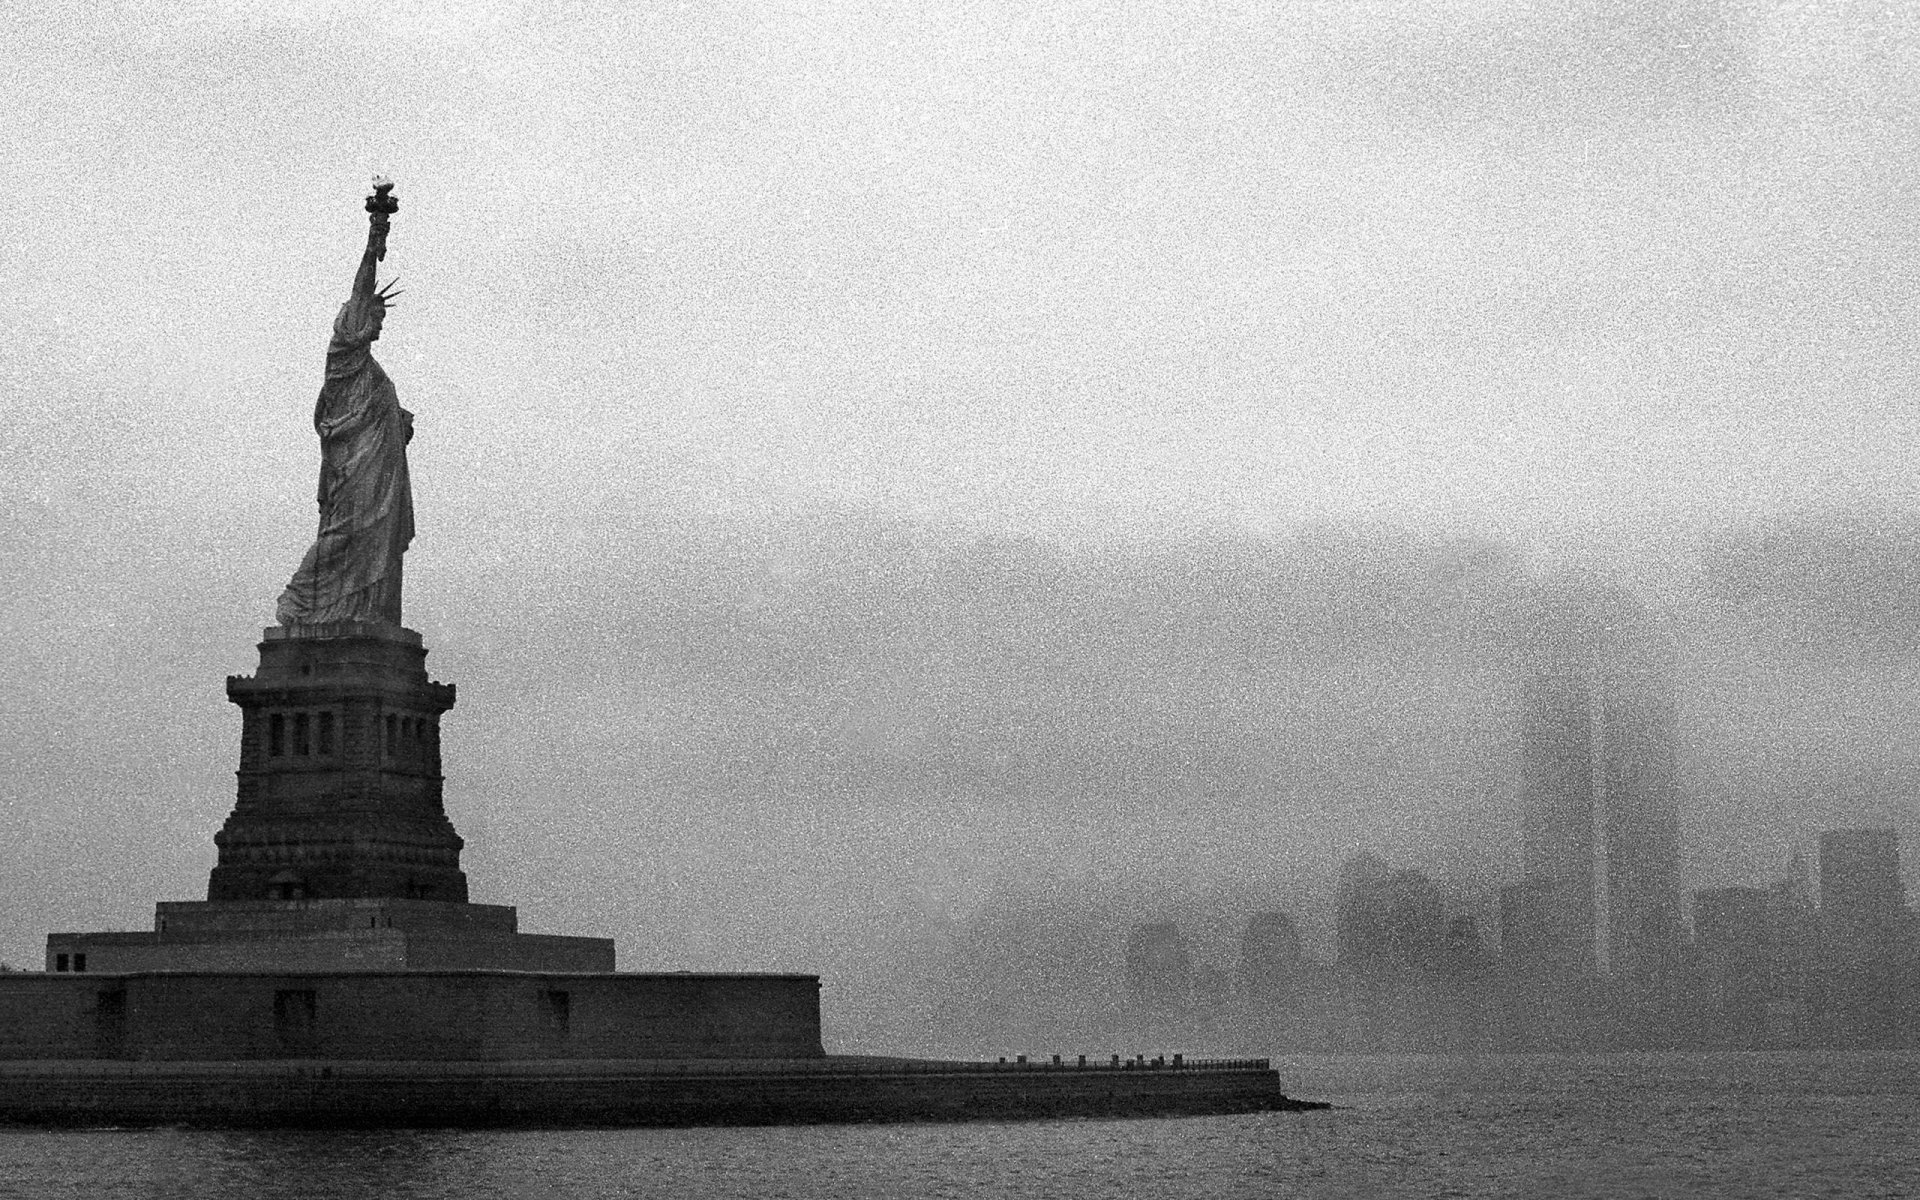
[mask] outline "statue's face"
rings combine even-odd
[[[369,322],[371,333],[370,340],[379,340],[386,313],[385,305],[379,304],[373,304],[370,309]]]

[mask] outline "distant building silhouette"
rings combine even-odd
[[[1520,978],[1533,979],[1563,976],[1579,972],[1585,964],[1585,945],[1565,929],[1563,887],[1559,881],[1536,877],[1502,888],[1499,895],[1501,956],[1508,969]]]
[[[1769,1005],[1775,995],[1783,916],[1780,892],[1770,888],[1739,886],[1701,890],[1694,894],[1695,947],[1707,991],[1696,999],[1701,1032],[1714,1043],[1749,1045],[1767,1033]]]
[[[1382,860],[1369,852],[1354,856],[1343,866],[1338,892],[1336,918],[1336,950],[1342,968],[1369,973],[1439,970],[1447,946],[1447,914],[1445,898],[1427,876],[1414,870],[1390,871]]]
[[[1249,920],[1241,939],[1236,983],[1240,994],[1249,998],[1271,999],[1289,996],[1301,987],[1308,966],[1297,928],[1291,917],[1281,912],[1256,912]]]
[[[1535,601],[1522,670],[1520,720],[1525,891],[1508,890],[1516,914],[1503,916],[1503,933],[1517,933],[1526,953],[1543,966],[1585,974],[1625,974],[1668,961],[1679,940],[1678,804],[1671,649],[1666,633],[1644,607],[1623,590],[1597,579],[1569,576],[1545,588]]]
[[[1385,935],[1379,890],[1391,872],[1384,860],[1369,851],[1352,855],[1341,866],[1336,893],[1335,926],[1335,956],[1338,963],[1347,968],[1380,957]]]
[[[1135,1002],[1153,1007],[1176,1007],[1186,1005],[1192,1001],[1194,980],[1193,964],[1183,936],[1174,923],[1148,923],[1134,926],[1126,942],[1126,968],[1129,993]]]
[[[1228,1004],[1232,996],[1232,977],[1222,968],[1209,964],[1201,964],[1194,968],[1192,993],[1195,1003],[1205,1009],[1219,1009]]]
[[[1443,975],[1456,981],[1473,982],[1486,974],[1490,965],[1490,954],[1482,939],[1477,919],[1470,915],[1457,915],[1448,920],[1440,967]]]
[[[1742,886],[1707,889],[1694,893],[1695,943],[1703,959],[1712,964],[1737,969],[1769,963],[1777,953],[1780,903],[1778,893],[1768,888]]]
[[[1896,829],[1850,829],[1824,832],[1820,839],[1820,905],[1823,912],[1838,916],[1889,917],[1903,911],[1906,901]]]
[[[1773,898],[1775,924],[1773,953],[1784,986],[1797,993],[1805,991],[1808,975],[1817,965],[1819,942],[1817,912],[1809,888],[1809,875],[1804,855],[1796,851],[1790,857],[1785,874],[1768,885]]]
[[[1859,959],[1892,952],[1906,932],[1906,901],[1896,829],[1853,829],[1824,832],[1820,840],[1820,923],[1825,943],[1841,959]]]

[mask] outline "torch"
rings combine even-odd
[[[377,234],[376,258],[383,261],[385,252],[385,238],[390,222],[390,215],[398,211],[398,200],[393,194],[395,185],[393,181],[376,173],[372,180],[372,190],[366,198],[365,207],[370,216],[370,222]]]

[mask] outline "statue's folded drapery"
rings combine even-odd
[[[350,621],[401,623],[402,557],[415,531],[406,451],[412,416],[399,406],[393,383],[369,352],[380,322],[370,305],[348,303],[337,317],[327,355],[326,379],[315,407],[315,426],[321,442],[318,537],[279,600],[276,616],[282,625]]]

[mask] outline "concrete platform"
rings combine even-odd
[[[1170,1116],[1318,1109],[1327,1105],[1290,1099],[1266,1060],[1152,1065],[1001,1064],[878,1058],[831,1058],[737,1061],[691,1060],[452,1062],[289,1060],[266,1062],[0,1062],[0,1123],[47,1126],[363,1127],[525,1126],[532,1127],[751,1125],[838,1122]]]

